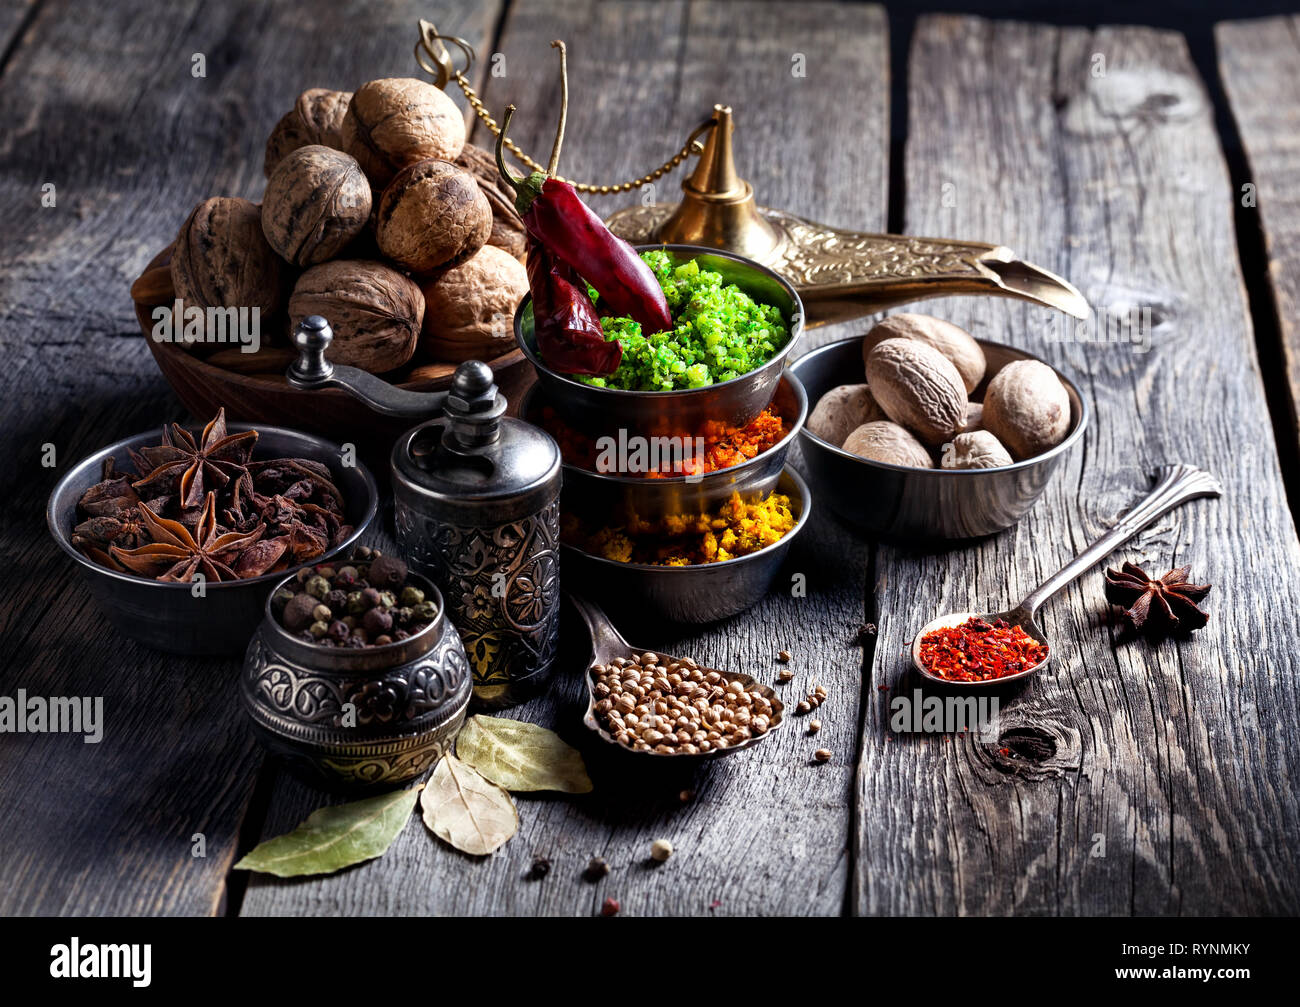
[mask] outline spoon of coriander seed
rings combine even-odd
[[[911,649],[912,663],[925,678],[947,685],[971,687],[998,685],[1030,676],[1046,667],[1054,653],[1051,643],[1037,621],[1037,612],[1045,601],[1151,523],[1191,499],[1220,496],[1223,488],[1212,475],[1194,466],[1179,464],[1162,470],[1152,491],[1110,529],[1010,610],[994,613],[951,613],[932,620],[914,637]]]
[[[746,674],[703,667],[692,659],[675,657],[629,645],[597,605],[568,591],[566,596],[585,622],[592,638],[592,659],[584,676],[589,700],[583,723],[604,741],[626,751],[654,758],[697,761],[722,757],[755,745],[783,725],[784,705],[771,688]]]

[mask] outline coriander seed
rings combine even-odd
[[[670,841],[666,839],[658,839],[653,842],[651,846],[651,855],[652,859],[658,862],[664,862],[672,856],[673,852],[673,847]]]

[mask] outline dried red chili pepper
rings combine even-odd
[[[598,317],[581,281],[561,262],[557,262],[541,244],[529,240],[527,268],[533,299],[534,323],[539,350],[549,366],[564,373],[601,375],[612,373],[621,363],[622,345],[616,340],[606,340]]]
[[[573,187],[555,177],[567,116],[567,61],[564,43],[556,41],[561,57],[562,91],[560,119],[547,173],[535,172],[522,179],[512,176],[504,163],[504,144],[515,106],[507,107],[496,146],[497,169],[516,194],[516,204],[529,238],[529,271],[539,352],[551,367],[570,373],[607,374],[617,368],[622,353],[599,349],[590,337],[593,319],[601,341],[605,342],[597,313],[584,287],[589,283],[612,314],[625,315],[638,322],[646,336],[673,327],[663,290],[652,272],[627,242],[612,234],[596,214],[581,201]],[[535,247],[547,255],[535,257]]]
[[[919,657],[926,670],[937,677],[955,681],[984,681],[1013,675],[1039,664],[1048,657],[1049,647],[1029,636],[1021,626],[1013,626],[1000,619],[992,622],[973,616],[961,625],[933,630],[921,638]]]

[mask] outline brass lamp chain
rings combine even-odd
[[[443,89],[449,81],[454,81],[462,91],[474,112],[494,136],[500,137],[501,127],[489,112],[465,74],[475,59],[474,48],[462,37],[440,35],[432,23],[422,19],[419,23],[420,38],[415,47],[415,59],[419,66],[433,77],[436,86]],[[637,179],[615,184],[593,184],[556,176],[579,191],[594,194],[608,194],[632,191],[655,181],[674,169],[693,154],[699,154],[704,148],[699,138],[716,123],[711,116],[693,130],[680,150],[653,171]],[[547,167],[532,158],[507,137],[504,146],[522,163],[532,170],[546,174]],[[454,44],[466,58],[464,70],[455,67],[444,41]],[[433,63],[426,62],[426,55]]]

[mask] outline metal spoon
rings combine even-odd
[[[945,685],[970,687],[996,686],[1029,676],[1043,669],[1051,660],[1054,650],[1036,619],[1037,611],[1044,602],[1145,527],[1175,508],[1193,499],[1220,496],[1223,488],[1212,475],[1194,466],[1179,464],[1163,469],[1152,491],[1112,528],[1010,610],[998,613],[953,613],[931,620],[913,639],[911,654],[914,666],[926,678]],[[962,624],[974,616],[989,621],[1001,619],[1013,626],[1021,626],[1031,638],[1048,646],[1047,656],[1037,664],[1015,674],[985,680],[967,681],[943,678],[926,670],[920,658],[921,639],[932,631]]]
[[[723,757],[757,744],[780,728],[784,721],[784,705],[771,688],[746,674],[699,667],[705,674],[716,670],[726,681],[738,681],[748,690],[757,683],[761,693],[772,705],[768,731],[737,744],[700,753],[665,753],[637,750],[620,742],[603,727],[595,713],[596,695],[590,668],[598,664],[607,664],[616,658],[651,652],[656,653],[664,664],[679,659],[650,648],[638,648],[628,644],[601,609],[592,602],[566,591],[566,596],[586,623],[592,639],[592,658],[583,675],[589,700],[583,723],[609,744],[634,754],[679,761],[713,759]]]

